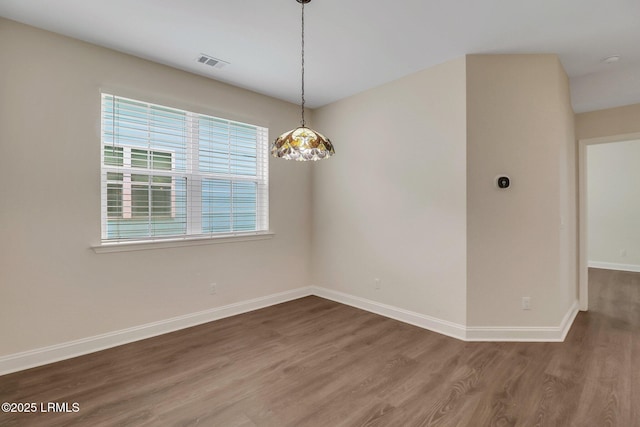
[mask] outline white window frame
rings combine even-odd
[[[176,153],[166,149],[147,148],[119,143],[104,142],[104,111],[101,106],[102,129],[100,141],[101,189],[101,243],[93,247],[96,252],[111,252],[113,248],[108,248],[114,245],[133,245],[138,247],[121,250],[145,249],[155,242],[170,247],[184,245],[175,243],[181,241],[196,241],[201,245],[203,240],[212,240],[227,241],[231,238],[239,238],[239,240],[254,240],[263,236],[267,238],[274,234],[269,231],[268,129],[257,125],[244,123],[143,101],[102,93],[102,103],[105,96],[127,100],[146,104],[151,107],[159,107],[178,111],[186,115],[186,126],[185,139],[187,148],[186,170],[175,171]],[[155,175],[172,176],[172,217],[175,217],[175,178],[186,178],[188,184],[186,193],[187,203],[186,233],[164,236],[150,236],[142,238],[109,238],[107,231],[107,220],[116,218],[107,216],[107,172],[111,172],[127,174],[136,173],[147,175]],[[202,116],[228,122],[255,127],[257,132],[256,165],[256,176],[200,172],[199,159],[199,120]],[[203,232],[201,204],[203,179],[216,179],[234,182],[256,182],[256,229],[251,231]],[[159,152],[172,153],[172,171],[160,171],[153,169],[131,168],[131,148]],[[104,165],[104,155],[105,147],[123,147],[123,167]],[[123,199],[125,188],[125,175],[123,175]],[[125,218],[125,208],[123,200],[122,213]]]

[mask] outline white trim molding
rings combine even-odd
[[[300,288],[283,292],[206,310],[103,334],[45,347],[0,357],[0,375],[3,375],[91,353],[187,328],[293,300],[311,295],[310,288]]]
[[[606,262],[592,261],[588,261],[588,268],[594,268],[612,270],[632,272],[640,272],[640,265],[632,264],[626,264]]]
[[[579,305],[578,300],[575,300],[563,318],[559,326],[551,327],[466,327],[466,341],[481,341],[486,342],[490,341],[509,342],[563,342],[565,339],[579,311]]]
[[[103,243],[91,247],[96,254],[119,252],[159,249],[189,246],[229,243],[270,239],[276,234],[270,231],[268,232],[234,233],[215,236],[170,238],[162,239],[135,241],[126,241]]]
[[[578,312],[578,301],[574,301],[558,327],[471,327],[340,292],[322,287],[310,286],[287,291],[172,318],[99,335],[0,357],[0,375],[7,374],[87,354],[198,325],[252,311],[293,300],[313,295],[357,308],[464,341],[485,341],[560,342],[564,340]]]
[[[312,286],[312,293],[317,296],[357,308],[429,330],[461,340],[465,340],[465,326],[460,324],[455,323],[418,313],[374,301],[321,287]]]
[[[579,305],[576,299],[563,318],[559,326],[545,327],[470,327],[377,302],[321,287],[311,286],[312,293],[320,297],[348,305],[445,335],[465,341],[500,342],[562,342],[568,333],[579,310]]]

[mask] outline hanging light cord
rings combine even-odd
[[[301,8],[302,12],[301,23],[301,30],[302,34],[301,41],[301,65],[302,69],[301,76],[302,74],[301,91],[301,119],[302,117],[301,123],[302,127],[305,127],[304,109],[305,107],[305,90],[304,79],[305,75],[304,60],[304,9],[305,1],[300,2],[302,6]]]

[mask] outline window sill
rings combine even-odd
[[[96,254],[105,253],[160,249],[190,246],[197,246],[213,244],[228,243],[271,239],[276,234],[272,232],[254,232],[256,233],[222,235],[213,237],[190,237],[171,239],[134,241],[110,242],[104,243],[91,247]]]

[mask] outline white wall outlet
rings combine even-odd
[[[525,310],[531,310],[531,297],[522,297],[522,309]]]
[[[215,283],[210,283],[209,286],[209,294],[211,295],[215,295],[217,292],[217,284]]]
[[[376,290],[380,290],[381,288],[381,280],[378,278],[374,278],[374,289]]]
[[[620,256],[622,257],[626,257],[627,255],[627,250],[625,249],[621,249],[620,252]]]

